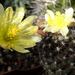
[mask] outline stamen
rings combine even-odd
[[[18,33],[20,30],[17,26],[13,25],[14,26],[9,26],[8,32],[8,36],[11,40],[12,39],[16,36],[18,35]]]

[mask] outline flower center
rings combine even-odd
[[[67,26],[67,22],[63,19],[65,19],[65,14],[61,14],[58,10],[58,13],[57,11],[55,16],[54,14],[54,19],[51,19],[48,21],[51,27],[63,27]]]
[[[18,35],[18,33],[20,30],[17,26],[13,25],[9,27],[8,30],[8,34],[7,34],[9,37],[11,39]]]

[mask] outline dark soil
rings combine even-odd
[[[4,49],[0,47],[0,73],[3,73],[10,70],[14,69],[18,67],[18,63],[16,62],[17,56],[15,55],[17,55],[15,51],[11,52],[10,50],[4,50]]]

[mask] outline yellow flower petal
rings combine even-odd
[[[31,39],[35,42],[40,42],[42,40],[41,37],[42,36],[32,36]]]
[[[26,28],[33,23],[36,18],[36,16],[30,16],[28,17],[21,22],[18,26],[19,28],[20,26],[20,29]]]
[[[5,49],[9,49],[11,48],[7,45],[9,44],[2,44],[1,47]]]
[[[22,7],[20,7],[15,13],[13,17],[12,22],[13,24],[17,24],[21,22],[24,16],[24,8]]]
[[[47,24],[46,26],[45,24],[45,29],[44,27],[43,32],[50,32],[51,31],[51,27]]]
[[[29,50],[25,50],[25,49],[18,45],[15,45],[13,49],[18,52],[23,53],[29,53],[30,51]]]
[[[12,20],[13,14],[14,11],[13,11],[12,7],[8,7],[5,12],[6,23],[7,21],[8,23]]]
[[[5,18],[4,13],[5,15],[4,9],[1,3],[0,5],[0,25],[2,26],[5,21]],[[0,28],[1,28],[1,27],[0,26]]]
[[[51,30],[49,30],[53,33],[57,33],[56,32],[60,31],[60,27],[51,27]]]
[[[29,22],[27,23],[32,24],[37,17],[38,16],[29,16],[22,22]]]
[[[4,8],[2,4],[0,4],[0,16],[4,15]]]
[[[51,18],[52,17],[48,16],[50,15],[46,13],[45,15],[45,19],[48,23]]]
[[[68,25],[72,20],[73,14],[74,11],[73,8],[70,8],[66,10],[65,13],[66,14],[65,17],[65,21],[68,21]]]
[[[38,28],[37,26],[31,26],[27,28],[23,33],[24,33],[23,36],[29,36],[33,35],[37,32]]]
[[[50,15],[51,19],[54,19],[54,13],[50,10],[45,11]]]
[[[20,45],[22,47],[27,48],[35,46],[35,42],[30,38],[32,37],[28,37],[24,39],[22,38],[23,39],[19,39],[18,45]]]
[[[60,31],[60,33],[64,36],[66,36],[68,33],[69,32],[68,27],[63,27]]]

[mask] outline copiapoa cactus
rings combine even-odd
[[[60,11],[57,11],[55,15],[54,14],[51,10],[47,10],[46,14],[45,15],[45,21],[44,23],[46,24],[41,24],[40,26],[42,29],[42,31],[48,33],[48,35],[44,35],[42,40],[39,45],[38,43],[37,46],[39,51],[41,62],[41,63],[45,69],[46,71],[45,75],[75,75],[75,31],[73,15],[73,10],[74,12],[73,8],[70,8],[66,10],[65,15],[63,12],[61,15]]]

